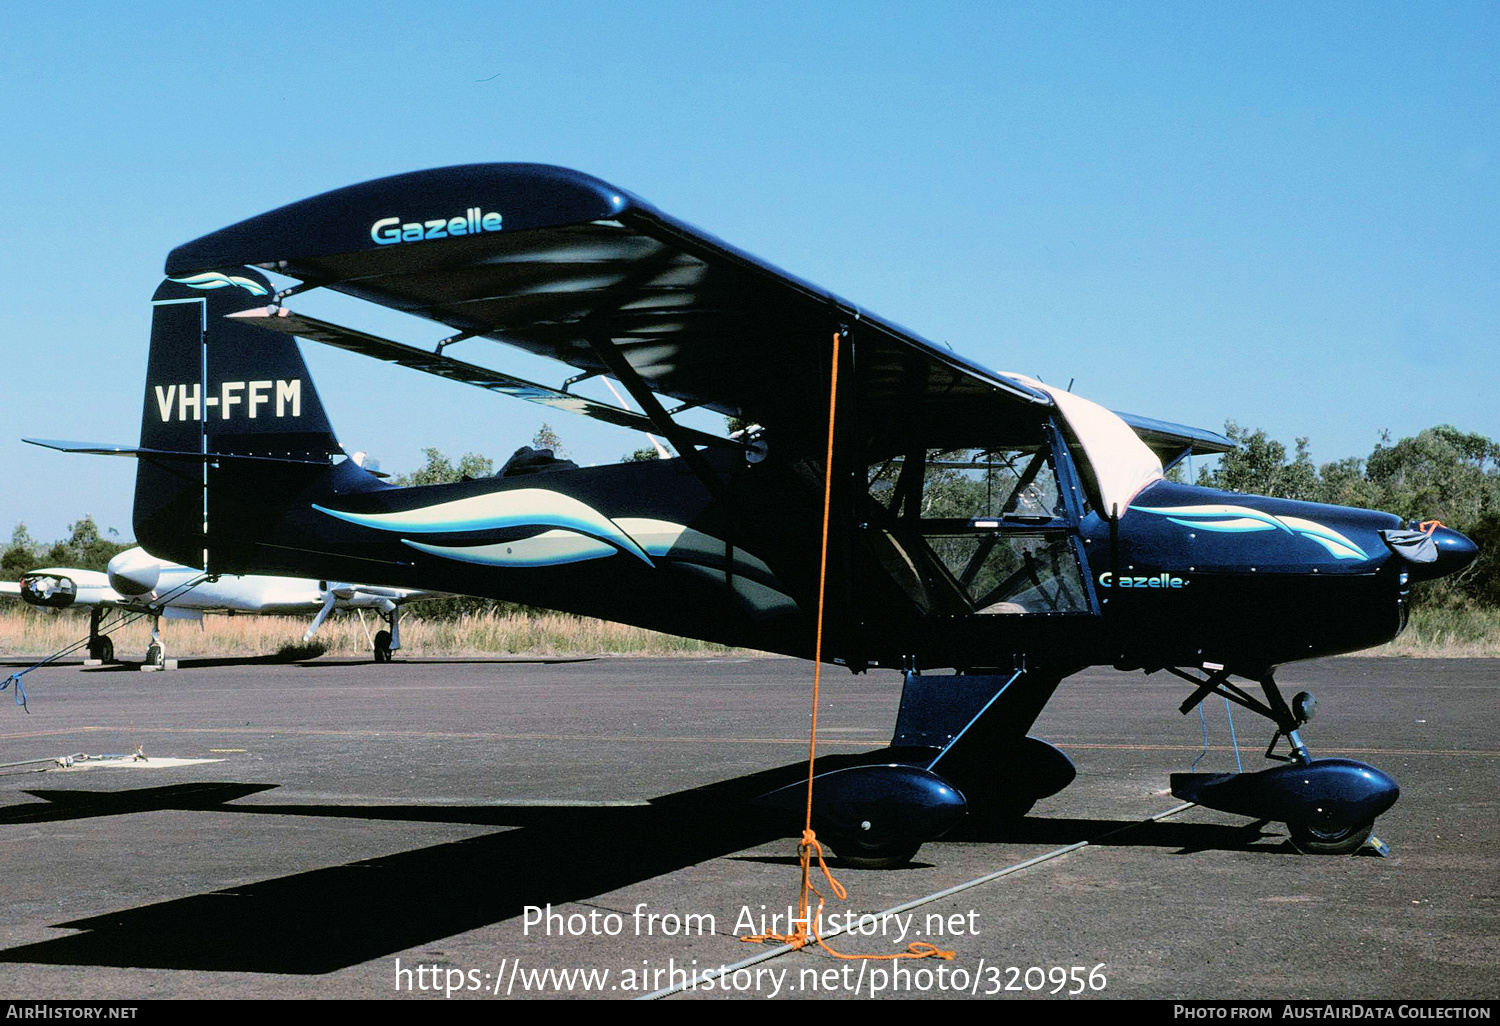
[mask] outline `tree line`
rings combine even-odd
[[[1197,483],[1218,489],[1386,511],[1412,521],[1436,520],[1469,536],[1480,548],[1479,558],[1463,573],[1428,584],[1417,593],[1420,602],[1453,606],[1472,604],[1500,608],[1500,463],[1500,443],[1441,424],[1393,443],[1386,432],[1367,458],[1351,457],[1317,466],[1308,455],[1308,438],[1298,438],[1292,452],[1260,430],[1251,431],[1229,422],[1225,432],[1239,447],[1221,456],[1215,467],[1199,471]]]
[[[1463,573],[1428,584],[1419,594],[1420,602],[1452,606],[1477,605],[1500,609],[1500,442],[1442,424],[1393,443],[1385,433],[1368,457],[1351,457],[1317,466],[1311,459],[1307,438],[1297,438],[1291,451],[1259,429],[1251,431],[1230,421],[1225,432],[1239,447],[1219,457],[1215,466],[1199,470],[1196,483],[1219,489],[1300,500],[1383,510],[1413,521],[1436,520],[1471,537],[1480,548],[1479,558]],[[112,556],[130,546],[112,529],[102,535],[91,515],[71,525],[68,539],[45,545],[32,538],[24,523],[18,524],[0,560],[0,579],[15,580],[25,571],[46,565],[103,570]],[[495,472],[491,458],[469,452],[455,462],[436,449],[426,449],[424,467],[393,479],[399,485],[426,485],[490,476]],[[532,441],[534,446],[563,454],[563,444],[545,423]],[[656,458],[653,448],[625,455],[624,460]],[[454,600],[454,611],[475,609],[479,600]],[[485,608],[523,609],[512,604],[483,602]],[[1173,474],[1181,480],[1180,465]]]
[[[24,522],[16,524],[9,544],[0,558],[0,579],[14,581],[27,571],[45,566],[66,567],[103,571],[112,557],[134,544],[119,540],[118,532],[111,527],[103,536],[92,516],[87,515],[71,525],[69,538],[45,545],[33,538]]]

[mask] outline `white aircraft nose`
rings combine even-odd
[[[121,595],[135,596],[151,592],[158,584],[161,562],[140,548],[132,548],[113,557],[106,568],[110,586]]]

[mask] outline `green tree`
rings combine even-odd
[[[638,462],[651,461],[660,459],[660,455],[655,447],[650,446],[641,448],[622,456],[621,462]]]
[[[1461,532],[1473,527],[1488,513],[1500,512],[1500,444],[1478,434],[1465,434],[1446,424],[1428,429],[1391,445],[1387,434],[1366,462],[1367,479],[1376,491],[1380,507],[1410,519],[1438,519]]]
[[[543,423],[536,433],[531,443],[534,448],[551,450],[555,457],[562,458],[565,451],[559,436],[547,423]]]
[[[1315,501],[1319,498],[1318,473],[1308,453],[1308,438],[1297,438],[1295,455],[1288,461],[1285,445],[1268,438],[1263,430],[1250,431],[1231,421],[1226,423],[1226,436],[1240,445],[1237,449],[1222,455],[1216,468],[1200,470],[1199,484],[1224,490],[1282,498]]]
[[[1349,457],[1341,460],[1325,464],[1319,470],[1319,479],[1316,497],[1317,501],[1336,505],[1366,508],[1380,508],[1378,489],[1371,484],[1366,476],[1364,459],[1356,457]]]
[[[423,467],[409,474],[396,476],[393,480],[394,485],[404,487],[451,483],[463,480],[492,476],[494,472],[493,459],[474,453],[466,453],[455,466],[446,455],[436,448],[424,448],[426,463]]]
[[[39,545],[30,534],[25,524],[21,522],[16,525],[9,545],[0,557],[0,579],[11,581],[18,580],[20,576],[28,570],[38,567],[40,563]]]
[[[1500,608],[1500,512],[1489,512],[1482,516],[1479,521],[1469,527],[1467,534],[1478,546],[1479,556],[1470,569],[1461,575],[1458,586],[1462,594],[1482,605],[1492,608]]]
[[[51,565],[103,571],[112,557],[129,547],[128,543],[103,537],[91,515],[87,515],[70,526],[70,537],[51,546],[44,559]],[[112,528],[107,533],[117,539],[119,533]]]

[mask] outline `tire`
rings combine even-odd
[[[387,663],[392,661],[393,657],[391,646],[392,637],[390,632],[382,630],[376,633],[374,637],[374,658],[377,663]]]
[[[90,658],[96,659],[106,663],[114,662],[114,653],[112,641],[108,636],[101,636],[95,643],[90,646]]]
[[[162,647],[156,643],[152,643],[147,649],[145,655],[145,664],[160,669],[164,667],[165,663],[164,651]]]
[[[1349,855],[1355,853],[1363,846],[1373,832],[1374,822],[1370,821],[1347,828],[1328,830],[1313,827],[1288,825],[1292,845],[1299,851],[1305,854],[1334,855]]]
[[[847,842],[840,844],[829,842],[841,864],[849,868],[881,870],[900,868],[910,863],[921,847],[921,842],[914,843],[881,845],[865,845],[858,842]]]

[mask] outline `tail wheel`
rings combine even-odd
[[[393,656],[391,648],[392,636],[389,631],[381,630],[374,635],[374,658],[377,663],[392,661]]]
[[[1326,829],[1304,826],[1295,826],[1288,824],[1291,842],[1296,849],[1305,854],[1346,855],[1355,853],[1365,844],[1373,832],[1374,822],[1370,821],[1341,829]]]

